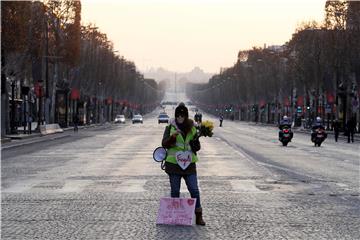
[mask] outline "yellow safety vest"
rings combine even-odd
[[[195,137],[196,133],[196,128],[192,127],[191,131],[187,134],[185,140],[184,139],[182,135],[183,134],[178,134],[176,138],[176,145],[173,147],[167,150],[167,156],[165,161],[170,163],[177,164],[176,158],[175,156],[176,152],[181,151],[191,151],[191,148],[189,142]],[[176,132],[176,128],[172,125],[170,125],[170,136]],[[192,159],[191,163],[194,163],[198,161],[198,157],[193,153],[192,154]]]

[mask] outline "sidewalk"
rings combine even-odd
[[[13,140],[24,140],[28,139],[37,138],[49,135],[58,135],[62,133],[58,133],[48,134],[47,135],[41,134],[37,129],[36,131],[37,125],[37,123],[33,123],[32,126],[32,133],[30,134],[24,134],[23,131],[23,127],[18,127],[18,134],[8,134],[1,137],[1,145],[9,143]],[[92,128],[102,126],[110,125],[112,123],[106,122],[102,124],[95,124],[79,126],[78,127],[79,130],[84,129]],[[73,131],[74,127],[70,126],[72,127],[62,128],[65,131],[63,132],[72,131]]]
[[[19,127],[17,127],[17,130],[18,134],[7,134],[1,137],[1,143],[5,143],[9,142],[13,139],[19,140],[23,139],[27,139],[41,136],[41,134],[36,130],[37,126],[37,122],[33,122],[32,125],[31,130],[32,128],[32,134],[24,133],[24,128],[23,126]],[[26,131],[28,131],[28,127],[26,127]]]

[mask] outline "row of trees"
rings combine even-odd
[[[326,16],[323,24],[312,22],[304,24],[294,33],[292,39],[282,46],[276,46],[252,49],[239,52],[237,64],[222,71],[213,77],[205,84],[188,84],[187,91],[189,97],[207,110],[215,114],[224,113],[230,117],[246,120],[269,122],[277,122],[282,115],[291,115],[295,118],[305,118],[310,119],[318,115],[329,120],[337,118],[344,122],[355,115],[359,119],[359,96],[358,87],[360,83],[360,2],[350,1],[327,1],[325,6]]]
[[[107,108],[111,115],[102,116],[108,120],[125,109],[133,111],[147,111],[156,106],[162,97],[164,86],[158,85],[153,79],[146,79],[138,72],[134,63],[127,60],[114,50],[112,42],[95,25],[81,26],[81,2],[76,0],[64,0],[56,1],[48,0],[43,2],[35,1],[6,1],[1,3],[1,23],[2,27],[1,56],[2,66],[1,70],[2,106],[2,134],[11,129],[15,130],[17,124],[24,121],[26,114],[33,117],[41,123],[45,121],[49,123],[60,122],[59,117],[63,112],[64,103],[66,110],[65,125],[73,120],[71,115],[79,114],[79,108],[82,108],[80,118],[88,122],[92,116],[99,114],[98,110]],[[25,111],[29,112],[23,115]]]

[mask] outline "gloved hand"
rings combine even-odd
[[[163,138],[162,145],[163,147],[168,149],[176,145],[176,136],[180,133],[175,133],[173,134],[168,137],[164,139]]]
[[[198,138],[191,140],[189,143],[190,146],[192,151],[196,154],[196,152],[200,150],[201,148],[200,142]]]

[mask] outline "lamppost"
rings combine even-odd
[[[98,121],[99,123],[103,123],[103,100],[104,102],[102,91],[102,84],[101,79],[98,83],[97,95],[98,97],[97,96],[98,102]]]
[[[11,121],[10,119],[11,125],[10,123],[11,130],[11,134],[18,134],[17,129],[15,125],[15,113],[16,111],[15,106],[16,108],[15,103],[15,81],[14,78],[11,82],[12,95],[11,108]]]
[[[27,109],[28,95],[30,88],[26,86],[22,86],[21,89],[21,93],[23,96],[23,110],[24,121],[23,119],[24,134],[26,133],[26,129],[29,117],[30,117]],[[29,128],[29,132],[31,132],[30,130]]]
[[[38,118],[37,131],[40,131],[40,126],[42,123],[42,102],[43,92],[42,81],[41,83],[40,81],[36,83],[35,88],[35,93],[38,99]]]

